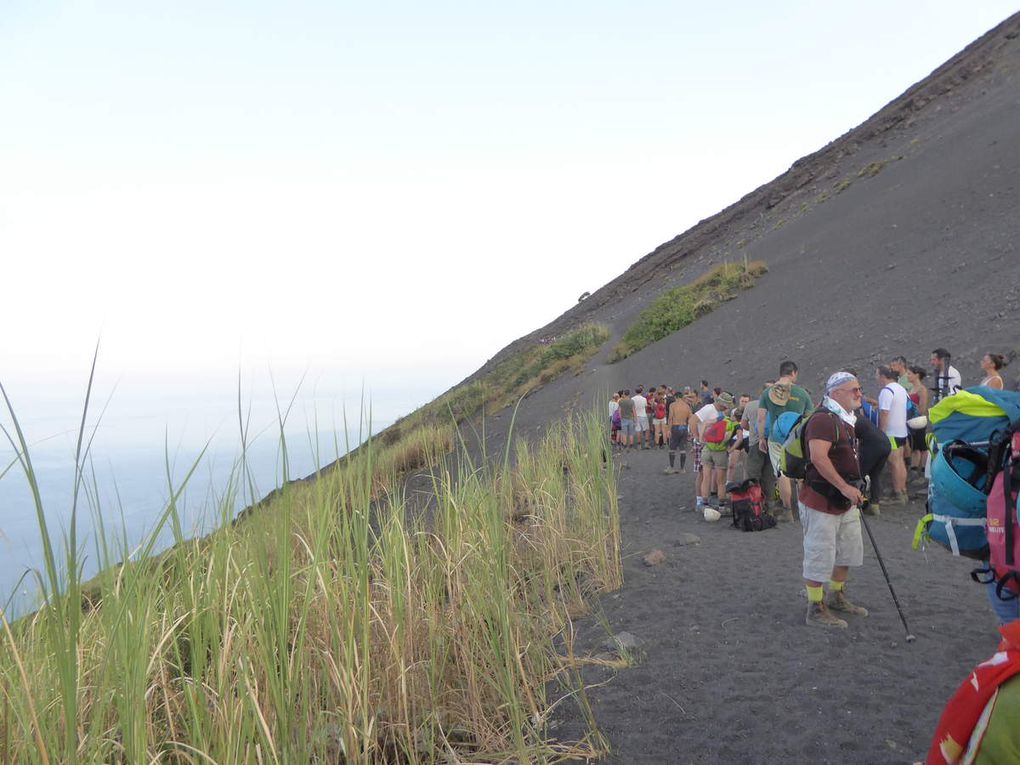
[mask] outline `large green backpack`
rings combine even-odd
[[[800,479],[805,478],[807,466],[810,462],[809,448],[804,438],[804,433],[807,423],[814,414],[822,412],[838,419],[836,415],[822,406],[809,413],[799,415],[789,429],[783,442],[780,460],[780,471],[789,478]],[[835,435],[838,439],[838,423],[834,421]]]

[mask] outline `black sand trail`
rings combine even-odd
[[[923,758],[943,703],[975,663],[990,656],[997,642],[996,624],[981,587],[969,581],[970,563],[937,549],[913,553],[909,544],[923,502],[869,520],[917,641],[909,645],[876,559],[866,538],[864,567],[851,573],[850,595],[872,612],[867,618],[851,618],[846,631],[821,630],[804,626],[805,601],[800,576],[801,531],[798,522],[757,534],[733,530],[726,519],[709,524],[693,511],[693,474],[664,475],[665,451],[641,451],[615,460],[630,465],[619,474],[626,584],[621,591],[601,598],[604,616],[613,631],[629,631],[644,641],[645,661],[620,672],[597,669],[585,675],[591,683],[609,682],[590,691],[595,715],[613,745],[612,763],[910,763]],[[606,637],[597,618],[580,622],[581,647],[597,647]],[[653,548],[663,549],[668,559],[660,566],[646,567],[641,557]],[[699,535],[701,544],[676,545],[684,532]],[[574,721],[565,719],[560,732],[568,734]]]

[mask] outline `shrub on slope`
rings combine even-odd
[[[608,360],[612,363],[623,359],[651,344],[694,322],[698,318],[711,312],[718,304],[735,298],[740,291],[750,289],[758,278],[769,270],[763,261],[754,261],[735,264],[724,264],[712,270],[691,284],[671,289],[664,293],[639,315],[636,321],[627,331],[611,353]]]

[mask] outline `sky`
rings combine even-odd
[[[300,391],[302,404],[336,417],[337,408],[369,399],[381,420],[412,410],[472,372],[507,343],[551,320],[660,244],[738,199],[863,120],[1018,8],[1011,2],[854,3],[532,2],[60,2],[0,0],[0,260],[3,276],[0,382],[44,436],[46,408],[78,408],[98,342],[97,394],[119,413],[160,422],[187,413],[202,423],[200,401],[233,401],[239,392],[262,403]]]

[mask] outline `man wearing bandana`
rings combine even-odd
[[[810,457],[798,501],[803,531],[803,572],[808,598],[806,622],[809,626],[846,628],[848,623],[833,612],[867,617],[867,610],[850,602],[844,593],[850,567],[861,566],[863,562],[863,547],[859,506],[864,503],[864,496],[856,484],[861,478],[856,439],[854,410],[860,406],[862,393],[857,377],[847,372],[838,372],[829,377],[821,406],[812,413],[804,429],[804,438]],[[823,585],[827,579],[829,584],[828,598],[824,597]]]

